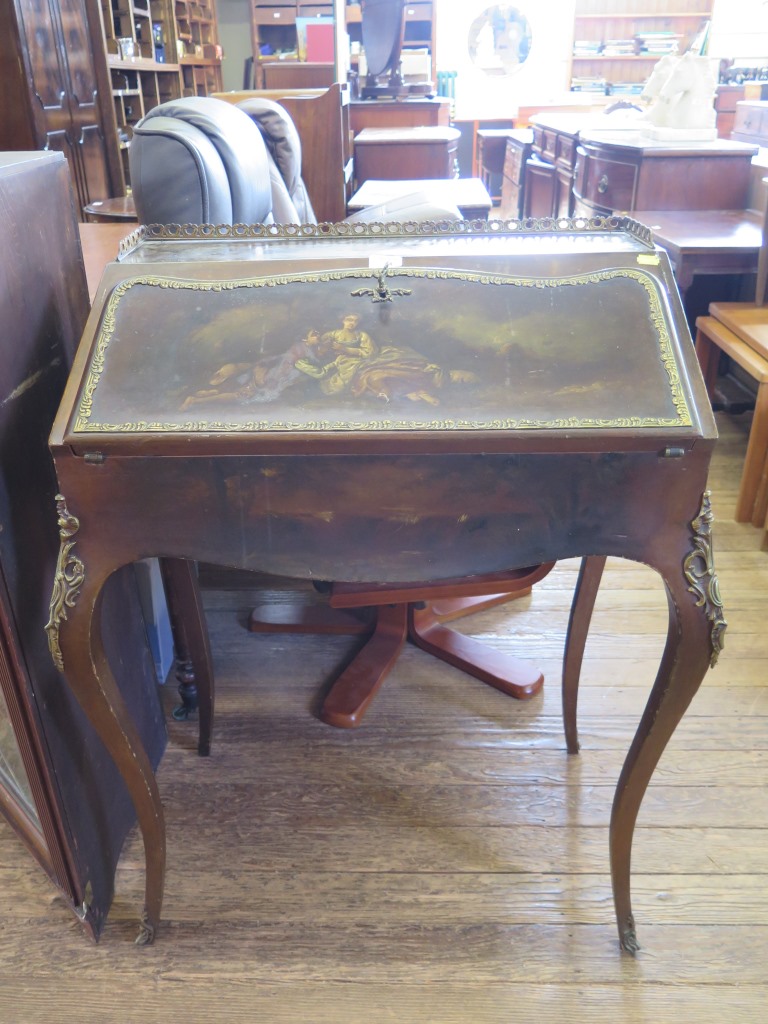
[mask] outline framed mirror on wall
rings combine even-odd
[[[532,34],[530,21],[517,7],[507,4],[495,4],[486,8],[474,18],[470,26],[467,43],[470,58],[474,65],[488,75],[509,75],[518,71],[531,54]]]
[[[569,91],[575,0],[552,0],[546,4],[523,0],[506,3],[494,3],[490,0],[466,0],[459,5],[445,0],[436,0],[437,72],[455,72],[456,120],[497,119],[514,116],[518,106],[561,99]]]

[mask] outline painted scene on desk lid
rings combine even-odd
[[[377,430],[590,428],[606,426],[680,425],[689,422],[663,302],[654,279],[641,270],[619,269],[555,280],[412,268],[379,273],[367,269],[224,283],[141,278],[122,283],[111,296],[101,326],[79,412],[76,430]]]

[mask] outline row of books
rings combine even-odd
[[[674,54],[678,52],[682,36],[671,32],[650,32],[623,39],[595,40],[575,40],[573,51],[574,57],[615,56],[656,55],[660,57],[669,54]]]
[[[574,92],[585,93],[596,95],[640,95],[644,83],[630,82],[611,82],[603,78],[584,76],[574,76],[571,80],[570,90]]]

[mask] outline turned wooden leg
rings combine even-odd
[[[605,556],[589,556],[582,560],[571,609],[566,637],[562,682],[562,698],[564,729],[568,753],[577,754],[580,748],[578,737],[577,718],[578,689],[585,645],[596,598],[606,561]]]
[[[183,707],[174,712],[174,717],[181,719],[188,717],[188,713],[196,708],[198,712],[198,754],[205,757],[210,753],[214,707],[214,678],[208,633],[197,574],[194,562],[188,560],[164,558],[159,561],[168,607],[176,660],[176,671]]]
[[[679,562],[656,566],[665,582],[669,607],[669,625],[666,645],[658,674],[640,723],[622,769],[613,804],[610,827],[611,868],[616,915],[621,947],[633,955],[639,949],[631,906],[630,871],[632,838],[639,808],[650,778],[670,738],[699,687],[708,667],[716,661],[725,627],[709,537],[710,514],[706,495],[701,513],[693,520],[694,546]]]

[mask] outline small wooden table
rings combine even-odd
[[[656,243],[669,253],[678,287],[683,298],[697,275],[739,275],[755,273],[762,239],[762,215],[753,210],[738,209],[734,210],[634,210],[631,216],[652,230]]]
[[[138,222],[134,199],[131,194],[125,196],[108,198],[103,200],[95,200],[89,203],[83,208],[83,212],[91,222],[111,221]]]
[[[166,829],[157,781],[101,645],[101,589],[117,567],[155,555],[182,566],[194,559],[304,579],[390,584],[469,578],[578,556],[583,560],[566,642],[563,700],[567,748],[575,754],[578,677],[592,608],[606,556],[642,561],[660,573],[670,599],[667,640],[659,672],[618,782],[610,824],[611,869],[619,941],[631,953],[637,946],[630,896],[630,858],[635,821],[652,771],[721,646],[725,625],[713,561],[707,476],[716,428],[666,257],[633,223],[616,217],[599,228],[535,232],[496,223],[438,226],[236,227],[208,236],[203,229],[159,229],[107,269],[50,439],[61,492],[56,500],[61,544],[47,629],[50,651],[118,767],[136,809],[147,855],[146,900],[140,942],[152,941],[162,910]],[[189,627],[205,637],[202,614]]]
[[[453,179],[368,180],[354,193],[349,202],[348,208],[351,213],[417,192],[424,192],[436,203],[457,207],[465,220],[486,219],[492,206],[491,197],[480,178],[451,178]]]

